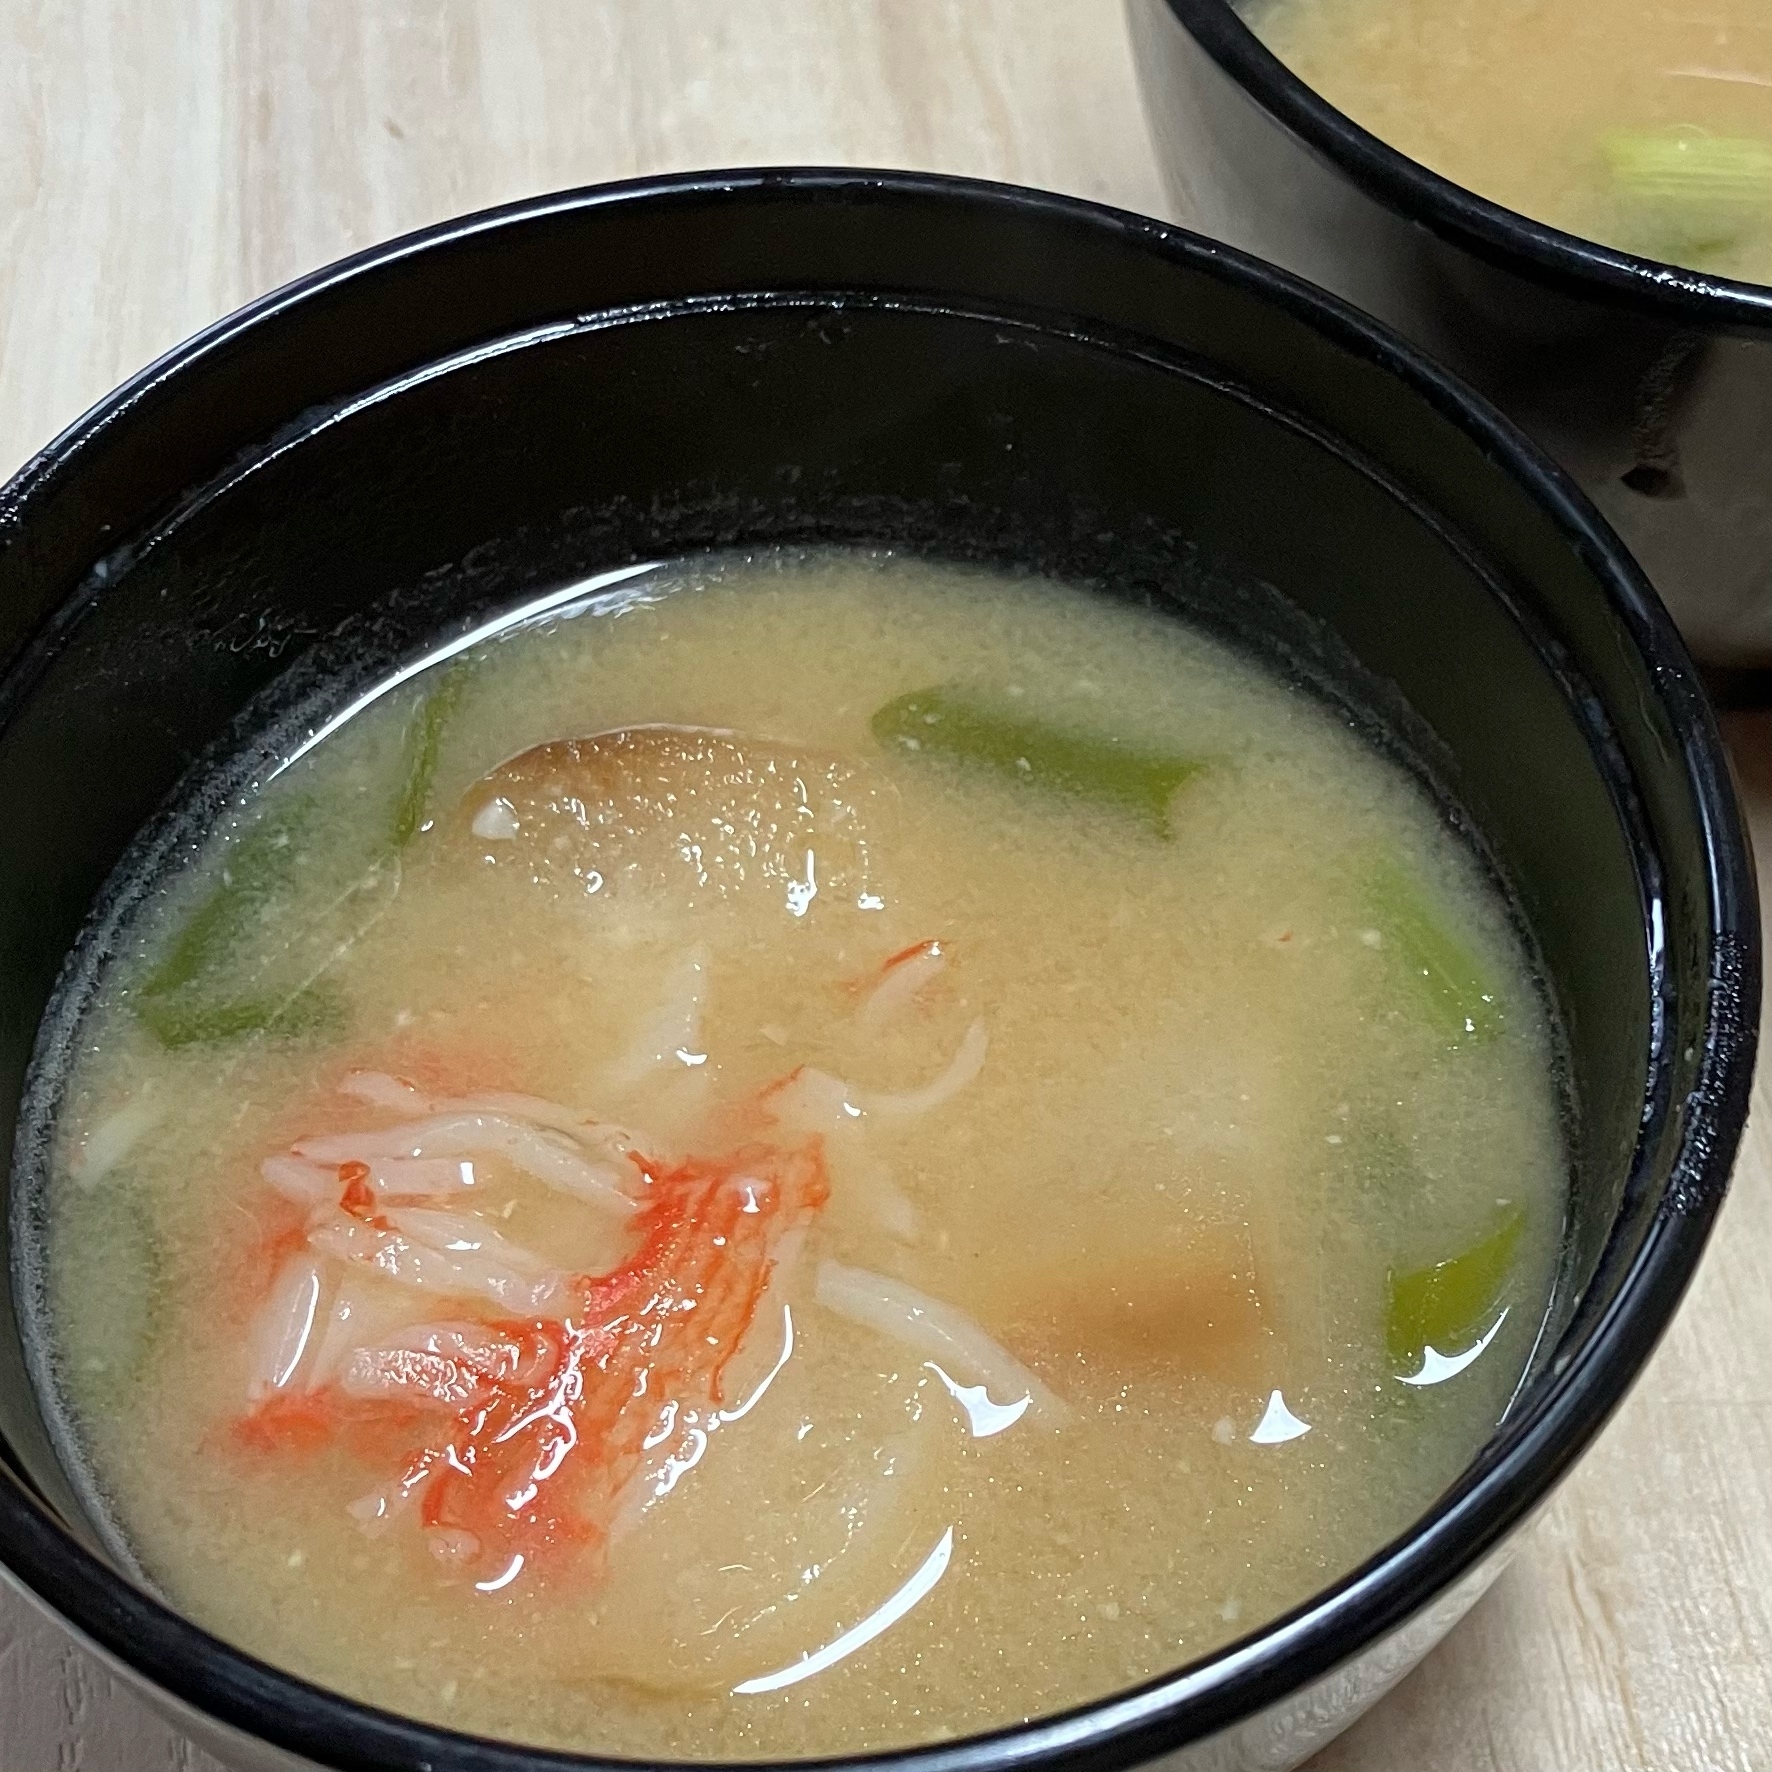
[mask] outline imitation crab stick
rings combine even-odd
[[[366,1498],[358,1516],[376,1524],[411,1504],[440,1557],[466,1566],[508,1569],[569,1545],[598,1543],[661,1418],[681,1408],[718,1407],[724,1400],[724,1375],[756,1313],[785,1238],[824,1204],[828,1191],[821,1141],[814,1138],[793,1149],[765,1145],[671,1164],[636,1158],[645,1185],[634,1252],[606,1273],[558,1278],[521,1273],[510,1245],[477,1228],[472,1251],[443,1235],[456,1215],[412,1210],[352,1216],[375,1202],[351,1196],[309,1229],[310,1247],[398,1278],[424,1258],[512,1267],[511,1280],[549,1289],[550,1309],[496,1319],[413,1326],[350,1352],[336,1381],[301,1396],[276,1395],[249,1412],[235,1435],[241,1445],[287,1452],[335,1442],[360,1447],[366,1426],[384,1442],[391,1426],[450,1412],[447,1429],[409,1446],[392,1483]],[[340,1166],[343,1195],[365,1191],[361,1164]],[[427,1248],[414,1238],[431,1230],[448,1249]],[[287,1364],[289,1347],[278,1342],[270,1357]]]

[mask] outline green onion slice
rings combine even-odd
[[[1485,1237],[1454,1256],[1429,1266],[1387,1276],[1386,1348],[1396,1365],[1414,1364],[1429,1346],[1442,1354],[1455,1353],[1482,1331],[1508,1279],[1525,1221],[1525,1209],[1515,1204]]]
[[[949,687],[936,687],[907,693],[886,704],[872,717],[871,730],[884,747],[907,754],[935,755],[967,763],[988,765],[1008,777],[1128,810],[1162,836],[1169,836],[1169,803],[1176,790],[1204,767],[1199,760],[1154,750],[1115,737],[1046,723],[978,693]]]
[[[1452,1043],[1484,1042],[1497,1036],[1505,1024],[1495,984],[1481,963],[1449,925],[1443,911],[1433,903],[1420,881],[1395,861],[1383,857],[1369,867],[1364,881],[1366,906],[1396,967],[1410,980],[1426,1013]]]

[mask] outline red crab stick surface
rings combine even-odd
[[[603,1541],[622,1494],[677,1417],[721,1408],[727,1368],[756,1316],[784,1237],[824,1205],[828,1191],[822,1147],[816,1138],[793,1148],[759,1144],[722,1156],[667,1163],[631,1156],[642,1179],[637,1247],[609,1272],[569,1278],[570,1307],[556,1316],[414,1326],[379,1345],[355,1349],[341,1376],[305,1393],[273,1395],[236,1422],[235,1440],[260,1456],[289,1456],[335,1442],[365,1460],[385,1458],[402,1429],[412,1437],[385,1487],[366,1496],[353,1511],[373,1530],[413,1507],[438,1557],[501,1586],[522,1570]],[[385,1228],[359,1162],[339,1165],[341,1207],[372,1227]]]

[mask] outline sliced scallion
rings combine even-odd
[[[872,717],[871,730],[889,750],[987,765],[1014,779],[1122,808],[1165,837],[1169,835],[1168,806],[1175,791],[1203,767],[1200,761],[1101,733],[1056,725],[1011,708],[994,698],[962,689],[939,687],[910,692],[886,704]]]
[[[1387,1351],[1397,1365],[1413,1363],[1430,1347],[1442,1354],[1454,1353],[1483,1330],[1508,1280],[1525,1221],[1525,1208],[1515,1205],[1486,1236],[1451,1257],[1428,1266],[1388,1276],[1386,1328]]]
[[[1368,867],[1364,883],[1366,908],[1377,927],[1381,946],[1390,954],[1397,969],[1411,982],[1425,1011],[1454,1044],[1487,1041],[1500,1033],[1504,1019],[1493,980],[1416,877],[1392,859],[1381,858]]]
[[[1679,125],[1661,129],[1612,131],[1601,138],[1600,148],[1634,248],[1677,261],[1734,248],[1755,229],[1772,231],[1772,140],[1716,135],[1694,126]]]
[[[404,849],[424,827],[443,733],[461,697],[466,681],[466,667],[460,660],[446,670],[434,690],[422,700],[414,712],[408,730],[405,771],[390,831],[394,849]]]

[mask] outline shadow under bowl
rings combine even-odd
[[[1419,770],[1492,859],[1532,936],[1565,1044],[1573,1117],[1570,1228],[1544,1353],[1505,1421],[1456,1485],[1407,1533],[1304,1606],[1191,1667],[1063,1716],[886,1758],[922,1772],[1121,1766],[1167,1753],[1195,1772],[1295,1765],[1393,1683],[1476,1598],[1514,1537],[1618,1402],[1678,1303],[1721,1199],[1746,1108],[1759,1004],[1759,936],[1750,863],[1711,717],[1678,637],[1626,553],[1564,477],[1484,404],[1372,322],[1265,265],[1156,222],[1031,192],[895,173],[815,171],[700,174],[547,197],[396,241],[272,294],[146,369],[34,459],[0,496],[0,1103],[15,1110],[45,1006],[91,906],[137,833],[271,685],[325,657],[391,661],[575,576],[710,546],[850,541],[1097,578],[1226,633],[1337,703]],[[319,1691],[215,1640],[129,1580],[107,1556],[56,1456],[17,1335],[17,1295],[0,1320],[0,1564],[193,1736],[237,1767],[529,1772],[596,1763],[453,1735]],[[36,1203],[14,1187],[11,1276]]]
[[[1234,0],[1126,0],[1141,88],[1166,180],[1189,223],[1310,279],[1386,321],[1485,393],[1569,470],[1636,554],[1700,657],[1719,666],[1761,670],[1760,695],[1772,698],[1772,289],[1646,259],[1559,231],[1462,188],[1379,140],[1293,75],[1255,36]]]

